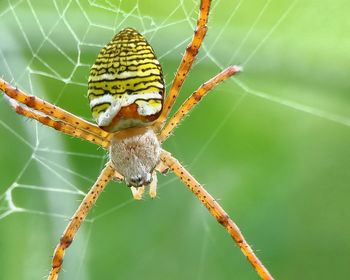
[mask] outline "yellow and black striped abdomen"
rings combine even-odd
[[[162,71],[160,64],[156,58],[153,50],[144,37],[135,30],[131,28],[126,28],[118,33],[100,52],[97,57],[95,64],[91,67],[88,85],[88,96],[93,117],[99,126],[110,132],[117,131],[129,127],[146,125],[158,118],[162,109],[164,93],[164,83]]]

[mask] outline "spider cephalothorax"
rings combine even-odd
[[[124,131],[117,132],[111,140],[110,153],[111,162],[118,172],[123,175],[127,183],[134,187],[139,187],[143,185],[147,186],[151,183],[153,170],[159,162],[161,149],[160,144],[153,130],[148,127],[134,128],[130,128]]]
[[[221,225],[223,225],[263,280],[273,278],[251,249],[237,226],[219,204],[185,168],[168,152],[161,148],[160,144],[167,139],[173,130],[188,113],[213,87],[240,71],[240,67],[230,66],[200,86],[181,106],[174,116],[167,122],[168,115],[174,104],[183,83],[192,66],[207,30],[207,23],[211,0],[201,0],[199,17],[194,35],[184,54],[168,94],[164,102],[164,84],[162,71],[151,47],[140,33],[128,27],[119,33],[101,50],[90,72],[88,95],[93,116],[99,126],[95,125],[34,96],[28,95],[0,79],[0,89],[6,94],[17,113],[36,120],[48,126],[72,136],[84,139],[100,146],[109,151],[110,159],[94,184],[86,195],[67,226],[54,252],[49,280],[56,280],[61,269],[65,250],[70,246],[76,233],[100,194],[111,179],[125,179],[130,185],[135,199],[140,199],[145,185],[150,185],[150,196],[155,198],[157,181],[156,171],[163,172],[169,168],[197,197]]]

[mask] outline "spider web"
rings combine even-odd
[[[306,279],[344,278],[350,272],[346,262],[349,257],[350,214],[348,210],[350,151],[350,109],[348,74],[350,39],[345,35],[349,27],[344,7],[350,5],[340,0],[326,1],[322,7],[318,2],[282,1],[221,0],[213,1],[208,32],[198,58],[182,90],[177,106],[202,83],[227,66],[240,63],[245,70],[243,74],[227,81],[208,95],[165,144],[165,148],[172,152],[207,188],[233,217],[266,264],[278,278],[296,279],[301,271]],[[198,12],[198,1],[168,1],[164,4],[157,1],[60,1],[10,0],[0,2],[0,75],[6,80],[26,91],[58,105],[71,112],[91,121],[86,96],[88,71],[98,52],[119,29],[131,26],[143,33],[155,50],[163,68],[168,89],[185,48],[192,36]],[[66,255],[61,279],[228,279],[235,275],[240,279],[252,279],[256,276],[229,238],[204,209],[172,175],[159,178],[158,198],[134,202],[124,184],[111,183],[99,200]],[[106,152],[90,144],[58,133],[33,121],[16,116],[3,97],[0,101],[1,158],[0,195],[1,269],[4,279],[38,279],[47,275],[53,249],[68,220],[98,175],[106,160]]]

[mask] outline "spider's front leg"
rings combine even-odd
[[[110,162],[106,166],[102,171],[100,175],[90,190],[86,195],[67,226],[60,240],[60,241],[55,249],[54,254],[52,261],[52,267],[49,275],[47,280],[54,280],[58,279],[58,276],[62,266],[65,251],[71,244],[80,226],[83,222],[97,199],[104,189],[109,181],[113,178],[122,179],[119,173],[115,171]]]
[[[265,280],[269,280],[274,279],[269,272],[255,254],[252,249],[246,241],[239,228],[228,215],[224,210],[217,202],[203,187],[178,161],[178,160],[171,156],[169,152],[162,150],[160,157],[162,162],[170,168],[174,173],[197,197],[201,202],[221,225],[224,226],[235,242],[240,248],[243,253],[247,258],[261,278]]]

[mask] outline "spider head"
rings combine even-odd
[[[126,178],[127,183],[130,187],[132,186],[137,188],[142,186],[144,185],[148,186],[152,181],[152,178],[151,173],[145,173],[145,174],[133,176],[129,178]]]

